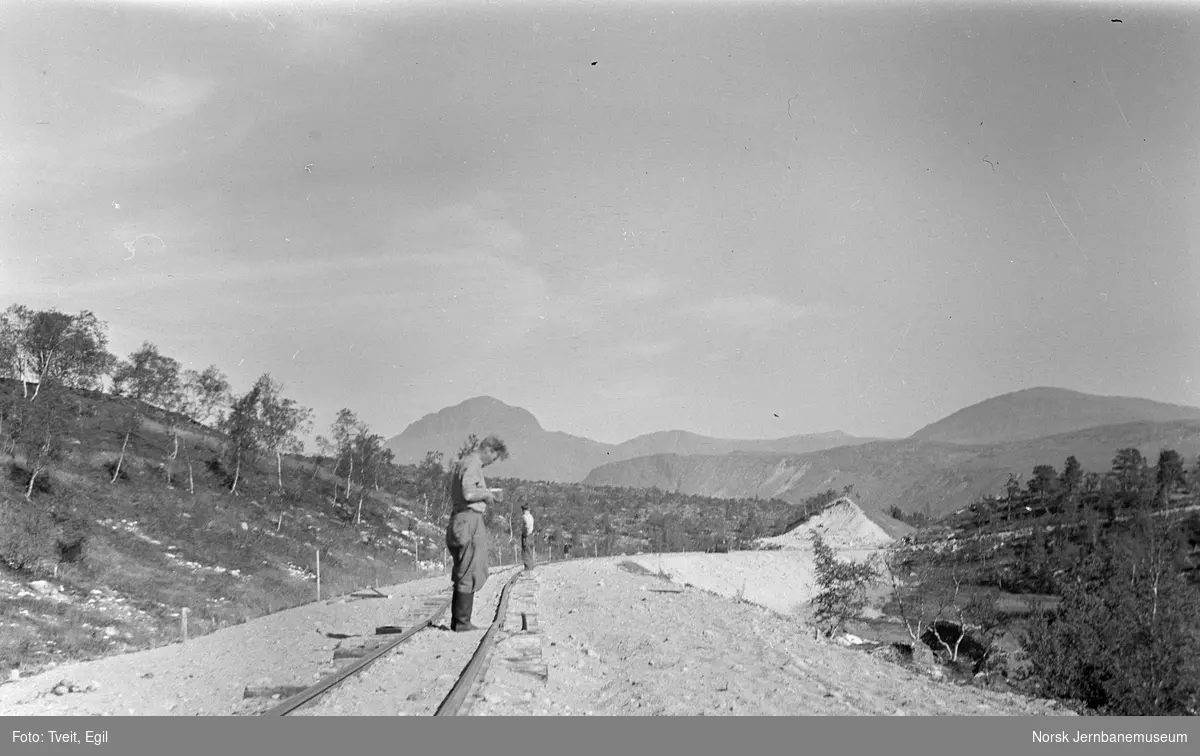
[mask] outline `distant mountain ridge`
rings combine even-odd
[[[771,440],[717,439],[679,430],[646,434],[619,444],[609,444],[561,432],[545,430],[531,412],[488,396],[480,396],[426,415],[386,442],[400,464],[419,463],[428,451],[441,451],[447,459],[453,457],[469,434],[495,434],[504,439],[510,450],[510,458],[488,469],[496,476],[562,482],[580,482],[593,469],[610,462],[663,453],[690,454],[725,454],[737,452],[764,452],[801,453],[876,440],[855,437],[839,431],[799,435]]]
[[[1092,395],[1060,388],[1037,387],[1002,395],[971,405],[919,430],[910,437],[915,440],[972,445],[1004,443],[1041,438],[1091,428],[1141,422],[1168,422],[1180,420],[1200,420],[1200,408],[1163,403],[1141,398]]]
[[[1161,448],[1173,448],[1191,462],[1200,451],[1200,409],[1128,397],[1101,397],[1059,388],[1037,387],[995,397],[962,409],[900,440],[859,438],[835,431],[767,440],[718,439],[678,430],[646,434],[616,445],[543,429],[532,413],[490,397],[476,397],[421,418],[388,442],[401,463],[418,463],[429,450],[440,450],[450,459],[470,433],[501,435],[510,446],[511,458],[490,468],[495,476],[627,487],[647,487],[717,497],[776,497],[798,502],[814,494],[853,484],[859,505],[871,515],[895,505],[907,511],[947,512],[986,494],[999,494],[1010,472],[1028,473],[1035,464],[1051,464],[1060,469],[1066,457],[1074,454],[1087,470],[1106,471],[1118,448],[1136,447],[1153,460]]]
[[[1106,472],[1118,449],[1134,447],[1153,462],[1162,448],[1174,449],[1192,464],[1200,450],[1200,421],[1182,420],[1164,423],[1143,422],[1092,428],[1030,440],[974,446],[911,439],[882,441],[803,454],[656,455],[607,464],[592,471],[582,483],[595,486],[656,487],[669,491],[726,498],[749,497],[776,497],[798,503],[811,495],[853,484],[857,503],[869,514],[884,512],[894,505],[908,512],[925,512],[937,516],[966,505],[984,495],[1000,495],[1010,472],[1027,474],[1038,464],[1051,464],[1060,472],[1067,457],[1074,455],[1086,471]]]

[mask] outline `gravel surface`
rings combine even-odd
[[[800,619],[814,591],[812,557],[803,529],[820,529],[846,558],[863,558],[879,547],[879,533],[852,508],[838,507],[793,532],[781,551],[654,555],[577,560],[543,565],[515,582],[504,630],[497,634],[497,649],[467,701],[464,713],[476,715],[986,715],[1073,714],[1056,704],[939,681],[887,658],[815,638]],[[390,598],[325,601],[264,617],[184,643],[64,667],[0,686],[0,715],[169,714],[243,715],[258,713],[278,702],[269,698],[243,698],[246,686],[309,685],[334,669],[333,651],[377,640],[374,629],[383,625],[407,626],[450,593],[444,576],[381,589]],[[473,653],[484,632],[451,634],[446,613],[437,629],[420,633],[297,715],[426,715],[434,713]],[[485,626],[495,618],[499,594],[515,568],[496,570],[475,601],[474,623]],[[334,640],[330,633],[357,636]]]
[[[1073,714],[1054,703],[939,682],[891,662],[859,651],[811,638],[794,619],[728,597],[668,583],[655,576],[628,572],[616,558],[562,563],[540,568],[538,607],[548,679],[534,699],[503,694],[506,684],[517,685],[516,677],[491,672],[481,700],[470,709],[474,715],[1012,715]],[[696,571],[719,569],[728,575],[730,563],[716,555],[689,555]]]
[[[243,698],[246,686],[309,686],[334,669],[332,654],[339,645],[362,644],[362,638],[334,639],[328,633],[373,637],[377,626],[406,624],[421,605],[450,595],[448,577],[440,576],[380,589],[388,599],[339,599],[310,604],[264,617],[183,642],[150,650],[57,667],[47,672],[0,685],[0,714],[12,716],[37,715],[240,715],[256,713],[277,704],[279,700]],[[446,675],[457,677],[464,648],[468,659],[482,633],[456,634],[441,630],[421,633],[400,648],[406,648],[406,658],[423,667],[436,680]],[[491,621],[504,573],[494,574],[475,604],[476,623]],[[357,684],[345,692],[335,689],[328,713],[346,713],[347,700],[363,700]],[[371,670],[380,664],[398,678],[390,653],[367,670],[369,681],[382,674]],[[80,690],[59,695],[53,692],[63,682]],[[398,704],[388,710],[356,713],[398,713]],[[431,685],[426,689],[432,696],[436,686]],[[446,613],[441,626],[449,621]]]
[[[348,679],[312,705],[296,712],[296,715],[328,716],[333,715],[432,715],[450,691],[474,653],[484,634],[483,630],[466,633],[455,633],[448,630],[449,614],[448,608],[436,630],[419,633],[371,665],[360,674]],[[513,571],[494,573],[476,596],[473,611],[473,623],[485,629],[495,618],[501,590]]]

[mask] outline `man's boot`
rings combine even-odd
[[[481,629],[471,623],[473,610],[473,600],[474,596],[473,592],[455,591],[452,603],[452,616],[451,629],[456,632],[468,632]]]

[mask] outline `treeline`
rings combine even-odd
[[[1151,464],[1136,447],[1117,450],[1109,470],[1103,473],[1084,471],[1074,455],[1067,458],[1060,473],[1053,465],[1045,464],[1034,466],[1024,489],[1021,485],[1022,475],[1011,474],[1003,497],[984,498],[974,509],[979,524],[1012,523],[1050,515],[1066,523],[1094,514],[1108,521],[1138,509],[1166,509],[1176,498],[1194,494],[1200,487],[1200,458],[1189,472],[1182,456],[1172,449],[1161,449],[1156,464]]]
[[[72,314],[13,305],[0,314],[0,455],[8,458],[8,477],[23,493],[26,504],[0,506],[0,561],[15,569],[26,569],[56,549],[78,555],[88,529],[76,508],[54,498],[50,472],[83,452],[102,455],[104,480],[113,487],[130,480],[130,460],[148,465],[169,489],[181,484],[195,497],[199,478],[231,495],[241,496],[249,478],[255,479],[256,498],[266,495],[281,512],[306,498],[311,506],[331,505],[344,522],[362,522],[368,493],[394,486],[401,476],[383,436],[375,433],[349,409],[341,409],[326,435],[318,436],[316,454],[307,458],[313,467],[284,459],[304,453],[302,438],[312,430],[312,411],[284,394],[284,385],[266,372],[243,393],[234,392],[226,375],[215,364],[199,371],[189,370],[148,341],[124,358],[110,353],[106,324],[89,311]],[[66,509],[72,510],[68,539],[61,538]],[[36,503],[38,494],[48,495],[44,504]]]
[[[1000,630],[1017,628],[1026,666],[1014,668],[1011,680],[1034,694],[1079,702],[1097,712],[1121,715],[1200,714],[1200,572],[1197,568],[1200,535],[1200,460],[1190,468],[1175,450],[1162,449],[1153,465],[1135,447],[1117,450],[1109,470],[1102,473],[1084,471],[1076,458],[1069,456],[1060,472],[1050,465],[1036,465],[1023,486],[1021,474],[1011,474],[1004,495],[987,497],[941,520],[897,551],[898,574],[918,575],[909,588],[909,603],[935,595],[936,620],[947,622],[952,638],[967,638],[978,650],[976,672],[998,657],[993,642]],[[964,601],[1001,592],[1033,595],[1033,613],[1023,619],[998,617],[993,601]]]
[[[1106,533],[1127,532],[1139,517],[1171,518],[1186,551],[1195,552],[1200,546],[1200,514],[1193,509],[1200,501],[1200,458],[1189,470],[1182,456],[1172,449],[1162,449],[1154,466],[1135,447],[1117,450],[1110,469],[1103,473],[1084,471],[1075,456],[1068,457],[1061,472],[1046,464],[1035,466],[1025,486],[1021,485],[1022,474],[1011,474],[1003,496],[985,498],[945,518],[941,524],[976,534],[1022,532],[1022,538],[1011,539],[1007,559],[993,557],[988,577],[1012,592],[1057,593],[1061,579],[1082,559],[1095,551]],[[1195,575],[1195,565],[1188,565],[1188,571]]]
[[[233,394],[227,378],[214,364],[202,371],[184,370],[178,361],[162,353],[149,341],[123,359],[108,352],[107,324],[87,310],[72,316],[52,309],[39,311],[15,304],[0,314],[0,376],[14,382],[0,397],[0,436],[10,454],[21,451],[28,476],[26,498],[33,497],[40,476],[63,455],[66,440],[84,416],[83,394],[101,392],[125,400],[119,423],[122,450],[109,469],[112,484],[120,481],[130,444],[150,417],[164,426],[171,446],[163,461],[166,484],[172,485],[181,446],[179,437],[189,424],[210,425],[226,437],[218,464],[229,471],[227,483],[235,495],[244,470],[257,464],[264,454],[275,457],[279,487],[283,487],[283,455],[302,451],[301,437],[311,426],[311,410],[282,395],[283,385],[266,373],[243,394]],[[194,490],[194,468],[187,443],[183,445],[189,485]]]
[[[485,519],[495,536],[515,541],[523,503],[534,513],[540,546],[556,558],[575,556],[603,556],[641,551],[730,551],[750,548],[756,539],[787,532],[847,492],[826,491],[797,505],[780,499],[726,499],[669,492],[654,488],[591,487],[582,484],[497,478],[488,481],[506,490],[505,503],[488,509]],[[449,463],[442,453],[430,451],[419,465],[403,469],[399,492],[417,504],[427,521],[444,522],[449,514],[448,484],[455,463],[473,448],[476,438],[472,435]]]

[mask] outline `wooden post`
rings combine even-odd
[[[316,578],[317,596],[317,600],[320,601],[321,597],[320,559],[320,550],[318,546],[316,553]]]
[[[187,607],[183,607],[181,611],[181,634],[182,640],[185,644],[188,639],[188,618],[189,610]]]

